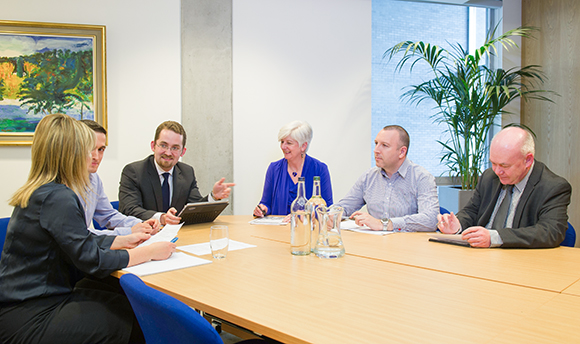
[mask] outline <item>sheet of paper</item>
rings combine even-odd
[[[182,252],[174,252],[171,257],[166,260],[158,261],[151,261],[131,267],[123,269],[123,271],[129,272],[139,276],[143,276],[153,274],[169,271],[185,268],[201,265],[212,263],[212,261],[192,256]]]
[[[197,255],[206,255],[211,254],[211,250],[209,242],[204,242],[206,243],[195,244],[183,246],[178,247],[178,249]],[[228,251],[231,251],[248,248],[255,247],[257,246],[240,242],[232,240],[229,240],[229,244]]]
[[[284,225],[288,224],[282,221],[286,218],[282,216],[280,217],[268,216],[260,218],[256,218],[248,223],[256,225]]]
[[[394,233],[393,231],[376,231],[371,229],[365,225],[366,226],[360,226],[356,225],[355,221],[350,219],[341,222],[340,227],[343,230],[347,230],[356,232],[361,233],[376,235],[380,235],[381,236]]]
[[[183,223],[176,225],[165,225],[161,231],[154,235],[148,240],[140,244],[138,247],[145,246],[149,245],[156,242],[166,241],[170,241],[177,236],[179,231],[183,224]]]

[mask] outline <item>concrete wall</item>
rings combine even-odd
[[[187,151],[182,160],[194,166],[199,189],[203,195],[208,194],[216,181],[223,177],[229,182],[234,181],[233,166],[233,124],[232,101],[232,0],[182,0],[182,122],[188,134]],[[231,214],[234,206],[229,206],[223,214]],[[236,197],[236,193],[232,192],[230,202]]]

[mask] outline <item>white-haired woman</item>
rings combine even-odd
[[[262,198],[260,202],[253,212],[255,216],[261,217],[265,215],[289,215],[292,201],[296,198],[298,178],[305,177],[306,197],[310,198],[313,191],[313,176],[319,176],[321,183],[321,194],[329,207],[333,202],[330,175],[326,164],[306,154],[312,139],[313,132],[311,126],[305,121],[294,121],[282,127],[279,132],[278,138],[284,158],[271,163],[268,168],[266,175]]]

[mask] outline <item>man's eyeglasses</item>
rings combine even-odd
[[[162,149],[166,151],[169,150],[173,153],[180,152],[182,149],[182,147],[178,146],[169,147],[167,144],[163,143],[159,144],[157,144],[155,145]]]

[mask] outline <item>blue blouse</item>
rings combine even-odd
[[[270,164],[267,171],[265,181],[262,197],[260,203],[268,207],[268,215],[286,215],[290,213],[290,207],[297,194],[297,184],[294,184],[287,170],[288,167],[286,159],[283,158]],[[321,195],[326,202],[328,207],[333,204],[331,181],[329,172],[326,164],[306,154],[301,176],[305,177],[306,198],[311,198],[313,190],[313,180],[314,176],[319,176],[321,183]]]

